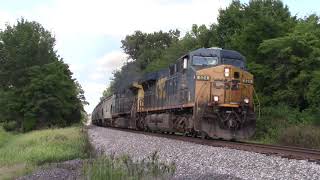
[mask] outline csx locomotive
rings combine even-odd
[[[181,133],[189,135],[225,139],[246,139],[254,134],[256,121],[254,109],[253,97],[254,93],[253,80],[253,75],[246,71],[246,63],[245,59],[239,52],[218,48],[201,48],[186,54],[177,60],[175,64],[171,65],[166,69],[144,75],[137,81],[130,84],[125,88],[106,98],[99,103],[95,108],[92,114],[92,123],[98,125],[160,132],[175,133]]]

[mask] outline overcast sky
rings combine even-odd
[[[66,63],[68,63],[75,77],[81,84],[85,92],[85,96],[91,105],[84,107],[89,114],[98,102],[103,90],[108,86],[113,71],[121,66],[127,57],[120,48],[122,39],[127,35],[132,33],[136,30],[140,30],[144,32],[150,32],[162,30],[178,29],[183,32],[190,30],[192,24],[204,24],[209,25],[216,22],[219,8],[225,8],[232,0],[22,0],[0,0],[0,29],[4,28],[5,23],[14,24],[18,18],[23,17],[30,21],[36,21],[40,23],[54,34],[57,40],[56,49]],[[319,14],[320,1],[314,0],[285,0],[284,2],[288,5],[292,13],[301,17],[313,13]],[[248,2],[248,0],[242,0],[242,2]]]

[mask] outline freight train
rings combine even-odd
[[[92,123],[101,126],[136,129],[136,130],[169,133],[180,133],[185,135],[206,137],[223,139],[227,140],[238,139],[247,139],[255,133],[256,120],[254,98],[254,86],[253,75],[246,70],[246,59],[237,51],[218,48],[200,48],[184,55],[167,68],[159,71],[146,74],[134,82],[110,96],[102,100],[95,108],[92,114]]]

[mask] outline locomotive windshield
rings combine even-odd
[[[222,58],[223,62],[223,64],[226,64],[235,66],[240,68],[243,69],[245,68],[244,62],[242,60],[227,58]]]
[[[212,57],[206,56],[193,56],[192,65],[197,66],[213,66],[219,64],[225,64],[232,65],[240,68],[243,69],[245,68],[245,64],[242,60],[230,58],[222,58],[222,61],[219,63],[219,58],[216,56]]]
[[[204,66],[217,65],[218,63],[218,57],[213,57],[197,56],[193,56],[193,62],[192,60],[193,65],[200,66]]]

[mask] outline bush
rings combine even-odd
[[[286,105],[278,105],[271,107],[265,107],[261,109],[261,118],[257,120],[256,132],[254,137],[255,139],[264,143],[277,143],[279,137],[282,131],[286,131],[287,128],[293,126],[314,124],[317,118],[317,114],[312,110],[307,110],[300,112],[298,109],[292,108]]]
[[[84,168],[86,179],[94,179],[98,180],[109,179],[119,180],[126,179],[168,179],[175,173],[175,168],[174,164],[169,165],[159,162],[158,155],[156,151],[146,160],[144,159],[140,161],[133,161],[131,157],[127,156],[123,156],[115,158],[113,155],[109,156],[101,156],[85,165]]]
[[[317,108],[309,108],[302,112],[302,116],[304,116],[304,117],[307,121],[313,123],[311,124],[318,125],[319,127],[320,123],[320,110]]]
[[[22,127],[24,132],[27,132],[32,130],[35,129],[36,125],[36,123],[37,123],[35,118],[31,117],[29,118],[25,118],[23,122],[22,123]]]
[[[293,126],[285,129],[280,135],[278,141],[279,144],[284,145],[291,146],[295,146],[307,148],[311,148],[320,149],[320,131],[319,127],[310,125],[301,125],[299,126]]]
[[[284,128],[288,127],[290,123],[295,123],[296,120],[297,122],[298,116],[298,111],[289,107],[285,105],[277,105],[279,106],[269,107],[265,107],[261,109],[261,117],[257,121],[255,137],[255,139],[259,140],[265,143],[275,143],[276,138],[279,136],[279,132]]]
[[[16,121],[11,121],[3,123],[3,128],[7,131],[12,131],[16,130],[17,126],[17,125]]]

